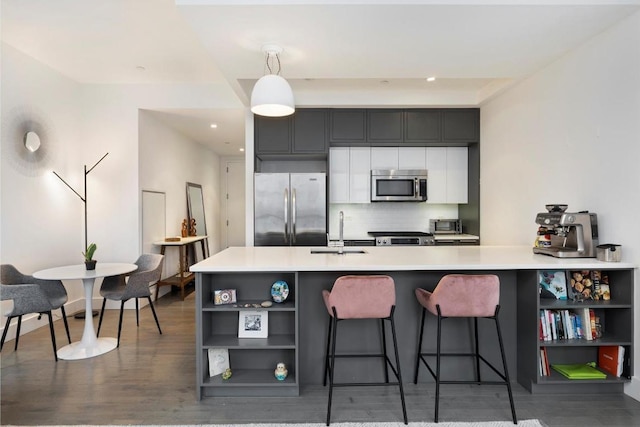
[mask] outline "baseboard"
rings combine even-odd
[[[625,384],[624,390],[625,394],[629,396],[638,401],[640,401],[640,378],[633,376],[630,383]]]

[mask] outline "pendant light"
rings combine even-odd
[[[294,113],[295,109],[294,99],[292,90],[289,84],[284,78],[279,75],[281,70],[279,54],[282,52],[282,48],[276,45],[270,44],[262,47],[265,54],[266,70],[268,73],[259,79],[254,86],[251,96],[251,110],[254,114],[263,116],[276,117],[288,116]]]

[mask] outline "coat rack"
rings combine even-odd
[[[84,165],[84,195],[81,195],[72,187],[59,175],[54,171],[53,172],[57,177],[81,199],[84,204],[84,216],[85,240],[84,251],[88,246],[87,220],[87,175],[106,157],[109,153],[108,152],[101,158],[88,170],[86,165]]]

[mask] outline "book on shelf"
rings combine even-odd
[[[589,309],[562,309],[558,310],[542,309],[540,312],[540,341],[568,340],[589,338],[585,337],[583,325],[584,321],[590,322]],[[584,320],[582,318],[584,310],[586,310],[586,316]]]
[[[566,377],[570,379],[606,379],[606,374],[593,367],[589,364],[555,364],[550,366]]]
[[[592,270],[592,279],[594,283],[594,293],[593,300],[610,300],[610,294],[609,279],[607,274],[599,270]]]
[[[588,308],[581,308],[576,310],[580,313],[580,318],[583,330],[584,338],[589,341],[594,340],[591,327],[590,312],[591,310]]]
[[[538,272],[539,294],[541,299],[552,299],[567,300],[567,293],[566,274],[564,271],[542,270]]]
[[[622,375],[625,350],[623,346],[614,346],[600,346],[598,350],[598,364],[599,368],[614,376],[619,377]]]
[[[568,299],[583,301],[584,300],[610,300],[610,288],[608,274],[600,270],[573,270],[568,272],[568,284],[567,289]]]
[[[540,375],[543,376],[549,376],[550,374],[550,369],[548,360],[546,347],[541,347],[540,350]]]

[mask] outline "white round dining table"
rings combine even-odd
[[[121,263],[106,263],[98,262],[94,270],[86,270],[85,264],[72,265],[52,268],[38,271],[32,274],[35,278],[47,280],[82,280],[85,293],[85,320],[84,329],[81,341],[72,343],[59,349],[56,353],[60,359],[69,360],[76,360],[94,357],[109,352],[117,347],[117,338],[97,338],[93,324],[92,307],[93,290],[96,278],[125,274],[137,270],[137,264]]]

